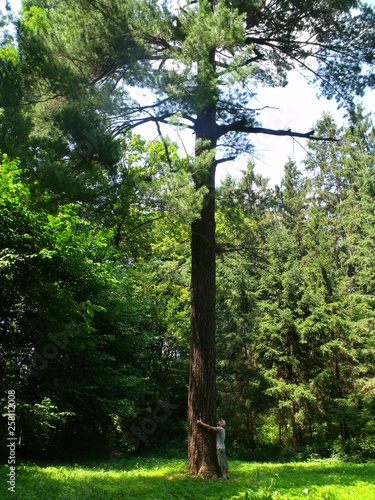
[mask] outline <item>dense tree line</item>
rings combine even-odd
[[[371,83],[373,10],[358,4],[358,15],[346,13],[356,2],[313,8],[313,3],[266,2],[249,6],[227,2],[194,2],[176,13],[156,2],[126,2],[27,0],[17,27],[17,44],[6,31],[1,43],[0,124],[1,178],[0,266],[1,286],[1,390],[5,400],[8,388],[16,389],[19,446],[25,453],[52,454],[87,452],[135,452],[173,438],[180,447],[186,446],[186,416],[189,424],[189,464],[192,471],[215,470],[213,440],[196,430],[195,417],[214,419],[217,400],[229,423],[231,449],[252,456],[259,449],[277,452],[308,450],[324,454],[344,450],[373,455],[373,238],[372,232],[374,144],[374,127],[362,109],[355,110],[350,99]],[[320,62],[319,74],[324,94],[344,101],[351,111],[349,128],[339,131],[328,115],[310,133],[262,129],[241,88],[253,79],[274,85],[283,83],[293,63],[303,66],[314,55]],[[282,185],[272,190],[250,164],[240,180],[229,178],[215,191],[215,167],[227,158],[236,138],[255,132],[310,138],[304,173],[291,161],[286,166]],[[195,132],[195,157],[181,156],[176,145],[162,135],[160,126],[170,120]],[[146,143],[131,131],[136,125],[154,123],[160,139]],[[130,86],[153,90],[157,100],[144,104],[136,101]],[[301,33],[311,32],[312,45],[298,40]],[[236,149],[247,150],[247,140],[236,141]],[[355,45],[346,42],[350,32],[355,34]],[[224,157],[214,156],[218,145]],[[145,15],[134,17],[134,7]]]
[[[219,199],[224,215],[233,232],[229,232],[245,250],[242,254],[223,258],[219,272],[222,289],[220,319],[218,330],[221,372],[219,392],[223,411],[233,413],[237,431],[233,432],[234,446],[255,450],[271,444],[282,449],[287,444],[296,452],[307,449],[322,453],[347,451],[372,454],[374,393],[373,348],[374,337],[373,326],[374,309],[372,252],[373,210],[374,126],[368,117],[358,108],[348,128],[338,130],[331,117],[325,116],[317,125],[320,133],[340,138],[339,142],[322,144],[310,143],[303,174],[293,162],[287,163],[281,186],[270,195],[267,185],[250,169],[238,184],[230,179],[221,187]]]
[[[374,127],[360,109],[349,128],[339,130],[328,115],[317,124],[323,134],[333,134],[341,140],[328,146],[311,143],[303,175],[292,161],[286,165],[281,187],[271,190],[250,164],[239,181],[229,177],[220,186],[217,199],[218,215],[217,237],[222,251],[218,257],[218,387],[219,409],[230,422],[229,440],[232,450],[252,457],[296,452],[327,454],[344,450],[372,457],[374,420],[374,293],[373,289]],[[107,452],[111,446],[123,451],[138,450],[175,428],[174,438],[181,444],[185,438],[188,348],[188,296],[189,280],[186,212],[176,228],[176,214],[153,213],[151,223],[143,224],[157,201],[152,183],[160,190],[160,178],[148,180],[139,200],[134,196],[123,231],[132,231],[129,241],[116,246],[117,223],[111,229],[82,213],[83,205],[68,203],[51,213],[51,192],[35,195],[39,188],[24,181],[20,163],[3,155],[1,174],[1,246],[2,390],[16,388],[21,449],[41,453],[77,452],[77,448]],[[155,410],[164,406],[168,420],[156,421],[158,432],[153,435]],[[148,152],[163,160],[164,144],[150,144]],[[142,154],[143,141],[129,138],[129,150],[137,146]],[[137,226],[143,229],[137,238]]]
[[[79,215],[82,207],[69,203],[52,213],[42,205],[50,200],[36,199],[22,179],[22,172],[16,160],[12,161],[4,154],[1,172],[1,316],[2,334],[1,353],[2,393],[12,386],[17,395],[17,427],[21,448],[34,454],[86,450],[106,452],[122,438],[126,447],[125,432],[139,420],[147,419],[159,398],[162,404],[173,394],[173,400],[181,402],[185,393],[186,377],[180,376],[182,367],[186,368],[187,356],[183,344],[182,334],[186,329],[186,289],[177,264],[164,265],[158,252],[137,258],[138,250],[134,233],[129,248],[117,249],[113,241],[114,232],[99,226],[97,220],[90,220]],[[160,227],[153,226],[156,238],[143,234],[139,244],[147,253],[146,242],[157,247],[160,243]],[[134,221],[130,229],[136,231]]]

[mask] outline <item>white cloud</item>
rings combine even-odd
[[[11,7],[14,12],[19,12],[21,9],[21,0],[9,0],[8,4],[9,3]],[[0,3],[0,11],[4,12],[5,11],[6,1],[7,0],[1,0]]]
[[[289,84],[284,88],[260,88],[257,94],[258,108],[265,106],[269,107],[261,112],[259,119],[264,127],[283,130],[288,129],[304,133],[313,129],[316,122],[322,117],[324,112],[330,113],[339,126],[346,126],[345,111],[341,109],[337,110],[337,102],[317,98],[316,89],[307,83],[306,79],[296,71],[291,71],[288,78]],[[256,167],[255,171],[270,179],[270,185],[280,184],[285,164],[290,158],[298,163],[304,159],[306,154],[305,148],[307,144],[307,139],[294,139],[290,137],[281,137],[258,134],[251,138],[254,148],[254,154],[251,158]],[[217,177],[219,182],[229,173],[237,177],[244,168],[250,156],[242,157],[228,165],[224,164],[218,167]],[[368,90],[362,100],[366,112],[375,112],[375,90]]]

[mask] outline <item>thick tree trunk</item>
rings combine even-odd
[[[188,452],[189,467],[192,472],[207,477],[213,477],[220,473],[216,456],[216,436],[214,432],[204,429],[196,424],[198,418],[211,425],[216,425],[215,334],[215,202],[214,194],[215,187],[215,161],[207,166],[206,175],[201,172],[196,174],[195,180],[197,187],[204,184],[209,189],[204,201],[200,219],[193,222],[192,227],[191,255],[192,259],[191,278],[191,329],[188,416],[189,431]],[[209,150],[215,147],[215,109],[210,109],[198,116],[196,128],[196,139],[210,140]],[[200,155],[204,150],[198,150],[195,154]]]

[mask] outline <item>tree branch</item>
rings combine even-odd
[[[216,160],[215,161],[216,166],[222,163],[224,163],[230,161],[234,161],[236,158],[236,156],[228,156],[230,157],[226,157]]]
[[[315,78],[331,88],[335,94],[339,95],[343,101],[346,101],[345,96],[325,78],[311,67],[309,66],[299,58],[293,54],[292,50],[288,50],[283,46],[283,42],[287,45],[286,41],[275,39],[264,40],[257,38],[248,37],[245,43],[256,43],[268,47],[274,51],[294,61],[309,72],[314,75]],[[312,42],[308,42],[293,40],[292,44],[302,46],[304,45],[308,47],[322,47],[325,45]],[[352,56],[348,53],[333,46],[328,46],[326,47],[333,52],[340,54],[344,54]],[[310,56],[317,60],[321,59],[318,53],[310,53]]]
[[[130,120],[122,125],[114,128],[113,131],[113,136],[117,136],[123,133],[136,128],[150,122],[153,122],[157,124],[163,123],[164,124],[169,124],[169,119],[176,113],[170,113],[166,113],[162,115],[158,116],[154,116],[148,113],[147,112],[148,116]],[[194,120],[186,115],[182,115],[182,118],[193,121]],[[191,125],[186,125],[187,128],[194,130],[194,127]]]
[[[310,140],[323,141],[338,141],[338,139],[326,137],[322,137],[314,136],[315,130],[304,133],[292,131],[291,129],[283,130],[278,130],[261,127],[256,127],[248,126],[242,122],[235,122],[228,125],[218,126],[217,139],[228,133],[232,132],[254,134],[263,134],[277,136],[284,136],[305,138]]]

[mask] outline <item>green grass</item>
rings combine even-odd
[[[16,494],[7,492],[6,475],[8,471],[6,466],[2,466],[2,478],[0,486],[0,498],[5,499],[9,498],[30,500],[99,499],[180,500],[293,499],[309,499],[370,500],[375,499],[375,463],[356,464],[332,460],[324,460],[305,463],[271,464],[250,463],[242,461],[230,461],[231,480],[204,480],[190,475],[186,469],[186,462],[182,460],[151,458],[131,459],[114,462],[88,463],[84,465],[50,465],[26,463],[17,465],[16,474]]]

